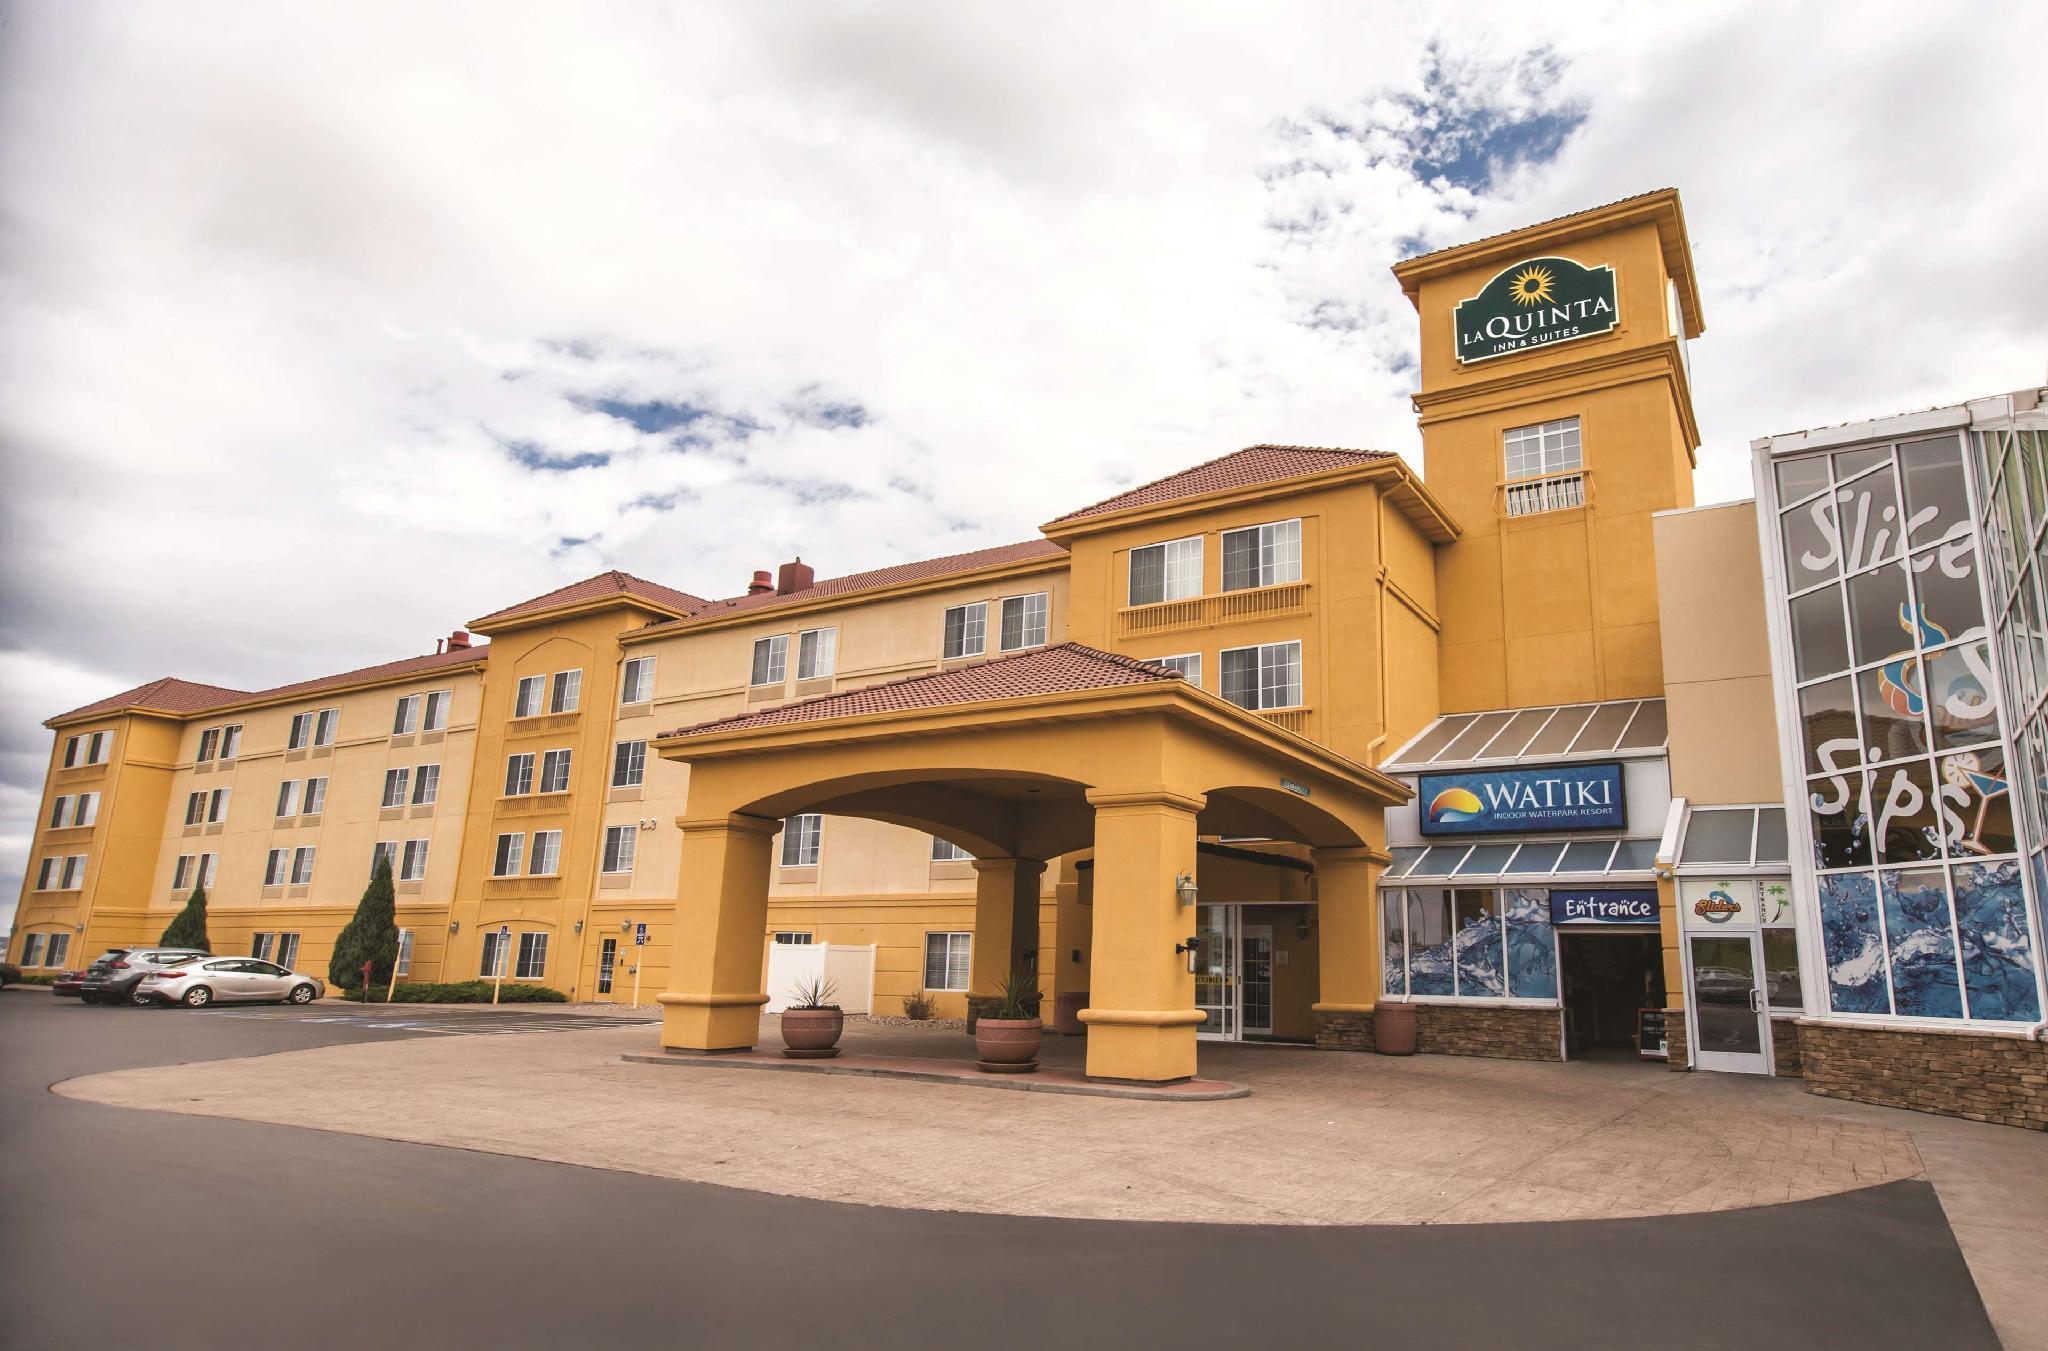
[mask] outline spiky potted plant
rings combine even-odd
[[[796,982],[791,991],[792,1001],[779,1018],[785,1047],[783,1053],[787,1058],[832,1058],[839,1053],[837,1044],[844,1029],[844,1013],[834,1001],[836,986],[821,975]]]
[[[998,984],[996,1008],[977,1019],[974,1033],[981,1070],[993,1073],[1022,1073],[1035,1071],[1044,1030],[1039,1016],[1041,1000],[1034,971],[1020,963]]]

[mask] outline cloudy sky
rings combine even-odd
[[[1954,400],[2040,381],[2048,358],[2038,54],[2048,42],[2048,6],[1844,5],[923,4],[133,4],[23,0],[0,9],[0,421],[6,561],[0,639],[0,906],[16,895],[50,738],[43,717],[165,673],[248,689],[432,649],[435,636],[497,606],[614,565],[714,597],[798,551],[825,575],[1028,537],[1040,521],[1126,485],[1258,440],[1394,449],[1414,457],[1415,322],[1386,268],[1400,257],[1666,184],[1683,191],[1709,329],[1692,354],[1704,436],[1700,500],[1746,495],[1743,447],[1755,435]]]

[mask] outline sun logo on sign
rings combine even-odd
[[[1517,303],[1524,306],[1533,306],[1552,300],[1554,293],[1552,287],[1554,278],[1551,271],[1531,265],[1514,277],[1510,284],[1509,293]]]

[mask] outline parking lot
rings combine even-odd
[[[652,1025],[659,1020],[647,1016],[544,1012],[528,1008],[481,1008],[410,1006],[351,1007],[338,1001],[326,1001],[306,1008],[272,1007],[214,1007],[198,1012],[196,1016],[221,1019],[249,1019],[384,1032],[397,1032],[428,1035],[474,1036],[557,1031],[586,1031],[598,1028]]]

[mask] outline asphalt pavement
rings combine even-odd
[[[717,1347],[1445,1347],[1994,1347],[1998,1344],[1931,1186],[1914,1180],[1778,1207],[1663,1218],[1529,1224],[1331,1228],[1126,1223],[901,1210],[844,1205],[329,1132],[101,1106],[46,1092],[64,1078],[113,1069],[269,1054],[356,1041],[446,1034],[430,1011],[412,1028],[333,1020],[335,1005],[289,1012],[90,1009],[36,990],[6,990],[0,1004],[0,1344],[22,1348],[100,1347],[114,1341],[153,1347]],[[1222,1146],[1157,1185],[1182,1186],[1231,1163]]]

